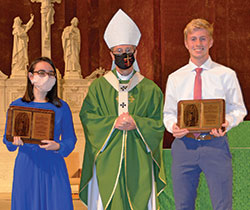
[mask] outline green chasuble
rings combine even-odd
[[[165,186],[165,177],[162,159],[162,143],[164,130],[163,121],[163,95],[159,87],[151,80],[144,78],[131,90],[128,93],[129,113],[133,118],[136,124],[136,130],[125,131],[114,129],[115,122],[118,116],[118,92],[103,76],[93,81],[89,88],[88,93],[83,103],[80,113],[81,120],[84,130],[86,141],[80,188],[80,198],[87,206],[88,196],[88,184],[93,175],[93,168],[95,163],[99,190],[104,209],[117,210],[148,210],[148,202],[151,195],[152,187],[152,181],[154,182],[157,196],[162,192]],[[152,180],[152,166],[154,175],[155,180]],[[116,75],[116,71],[112,72]]]

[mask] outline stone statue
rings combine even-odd
[[[104,68],[100,67],[98,68],[89,75],[90,76],[85,77],[85,79],[94,79],[104,76],[108,71],[107,72]]]
[[[42,56],[46,56],[50,58],[51,56],[51,25],[54,24],[54,16],[55,12],[54,7],[54,3],[61,3],[61,0],[31,0],[32,3],[37,2],[37,3],[41,3],[41,22],[42,48]]]
[[[77,27],[79,22],[77,18],[75,16],[71,21],[71,25],[66,27],[63,32],[62,35],[62,44],[64,53],[65,71],[65,78],[73,78],[78,77],[82,78],[81,73],[81,67],[79,62],[80,46],[81,37],[80,36],[80,31]]]
[[[49,36],[49,29],[52,24],[54,24],[54,17],[55,11],[53,7],[55,2],[57,3],[61,3],[61,0],[31,0],[32,4],[33,2],[37,2],[42,4],[41,7],[41,13],[44,14],[45,18],[45,28],[46,38],[50,37]]]
[[[14,37],[13,38],[13,44],[12,63],[12,76],[18,75],[22,75],[25,76],[27,65],[29,64],[28,57],[28,44],[29,38],[27,34],[27,33],[32,26],[33,24],[34,16],[35,15],[31,14],[30,19],[27,24],[22,24],[22,20],[19,16],[15,18],[14,17],[13,29],[12,33]],[[23,70],[24,74],[22,72]]]

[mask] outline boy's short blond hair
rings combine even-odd
[[[207,30],[211,38],[213,38],[213,24],[211,24],[207,21],[204,19],[193,19],[192,21],[187,24],[184,30],[184,37],[185,41],[187,38],[187,34],[192,32],[193,30],[198,29],[203,29]]]

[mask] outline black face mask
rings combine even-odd
[[[130,68],[133,64],[135,60],[134,55],[134,53],[132,53],[126,54],[128,53],[124,53],[120,55],[118,55],[114,54],[115,58],[115,64],[121,69],[125,69],[123,70]]]

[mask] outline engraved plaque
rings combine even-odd
[[[13,136],[20,136],[23,142],[25,143],[42,144],[41,140],[54,140],[54,122],[55,116],[54,111],[45,109],[32,108],[19,106],[10,106],[8,110],[7,128],[6,133],[6,137],[8,141],[13,141]]]
[[[210,129],[217,128],[221,128],[221,126],[225,121],[225,101],[222,99],[202,99],[200,100],[183,100],[178,102],[178,120],[177,125],[181,128],[186,128],[191,132],[208,132],[212,130]]]

